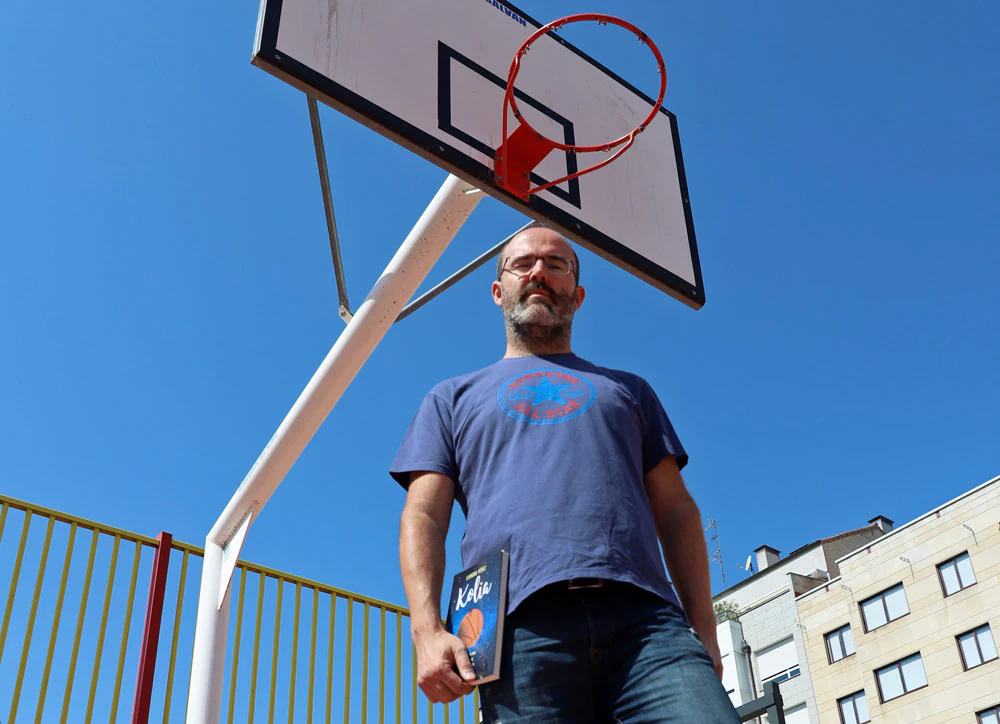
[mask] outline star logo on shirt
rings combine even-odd
[[[544,369],[529,372],[510,379],[498,390],[498,401],[502,410],[512,418],[532,424],[549,424],[563,422],[578,417],[590,407],[596,396],[596,389],[590,381],[567,370]]]
[[[562,405],[566,405],[567,401],[563,398],[562,391],[572,386],[569,384],[553,384],[547,379],[543,379],[536,384],[527,384],[523,385],[521,394],[511,395],[520,399],[531,397],[533,406],[549,401]]]

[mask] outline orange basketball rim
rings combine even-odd
[[[554,21],[538,29],[520,46],[510,66],[503,106],[503,128],[502,143],[495,153],[494,171],[497,184],[525,200],[532,194],[601,168],[613,162],[632,146],[636,138],[656,117],[662,105],[667,85],[665,66],[661,53],[653,41],[635,25],[611,15],[588,13],[571,15]],[[633,32],[640,42],[648,47],[656,59],[660,82],[658,96],[648,116],[631,132],[617,139],[603,144],[587,146],[561,143],[546,137],[531,126],[524,118],[518,107],[514,93],[514,84],[520,69],[521,59],[536,40],[551,31],[557,31],[567,24],[594,20],[605,27],[609,23]],[[607,152],[621,146],[613,156],[582,170],[531,188],[530,173],[554,148],[573,153]],[[508,107],[520,125],[508,136]]]

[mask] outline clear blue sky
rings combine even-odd
[[[1000,166],[996,34],[1000,13],[993,3],[578,3],[523,0],[524,11],[542,20],[581,10],[614,11],[643,27],[663,49],[671,76],[666,105],[678,116],[708,299],[703,311],[692,311],[589,253],[580,254],[588,299],[576,322],[575,350],[586,358],[646,375],[664,401],[692,457],[685,476],[706,517],[718,520],[730,585],[742,575],[734,565],[762,543],[787,552],[820,537],[859,526],[878,513],[903,522],[1000,473],[997,170]],[[164,530],[198,545],[344,325],[340,322],[304,95],[249,65],[257,3],[55,3],[10,4],[4,22],[5,71],[0,82],[0,303],[3,352],[0,356],[0,491],[148,535]],[[491,273],[484,269],[390,332],[252,528],[244,555],[254,561],[401,603],[395,536],[404,494],[385,472],[419,399],[439,379],[489,364],[503,354],[502,320],[487,296]],[[326,108],[323,118],[351,300],[358,305],[445,176],[442,171]],[[525,220],[496,201],[485,200],[432,274],[432,282],[474,257]],[[454,571],[463,522],[457,510],[448,547]],[[614,45],[601,58],[614,63]]]

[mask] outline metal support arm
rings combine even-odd
[[[531,221],[495,245],[490,249],[422,295],[417,299],[409,303],[402,311],[396,321],[400,321],[414,312],[470,274],[494,258],[504,246],[519,234],[528,229],[538,226],[537,222]]]
[[[339,314],[345,322],[349,322],[352,317],[347,291],[346,281],[344,271],[330,185],[325,149],[322,134],[317,102],[313,97],[307,95],[310,120],[324,206],[327,227],[339,298]]]
[[[233,550],[242,540],[242,527],[253,522],[308,443],[442,253],[484,195],[472,192],[474,187],[453,175],[448,177],[317,370],[207,536],[203,563],[188,702],[187,724],[219,724],[231,593],[224,595],[220,606],[220,591],[228,586],[226,558],[232,563]]]

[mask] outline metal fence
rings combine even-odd
[[[0,576],[9,571],[9,581],[0,626],[0,713],[9,704],[5,722],[12,724],[19,720],[72,722],[91,721],[97,712],[115,722],[119,716],[128,653],[136,635],[132,624],[139,573],[155,547],[157,541],[0,496]],[[61,553],[62,567],[49,563]],[[49,620],[47,641],[41,626]]]
[[[0,585],[8,579],[0,628],[0,719],[6,724],[22,722],[133,722],[184,722],[189,679],[202,549],[161,534],[159,538],[147,537],[0,495]],[[413,722],[421,724],[478,722],[478,691],[447,706],[430,704],[416,686],[416,655],[410,641],[408,609],[241,560],[230,593],[233,599],[222,722],[243,723]],[[766,713],[771,724],[784,721],[778,687],[769,681],[763,697],[740,708],[741,721],[751,721]],[[138,586],[148,580],[147,594]]]
[[[0,588],[8,580],[0,629],[0,719],[6,724],[24,722],[183,722],[189,679],[202,549],[161,535],[160,539],[143,536],[0,495]],[[416,685],[416,655],[410,640],[408,609],[241,560],[235,576],[222,721],[227,722],[377,722],[462,723],[479,721],[477,692],[447,706],[428,702]],[[149,591],[138,590],[148,581]]]

